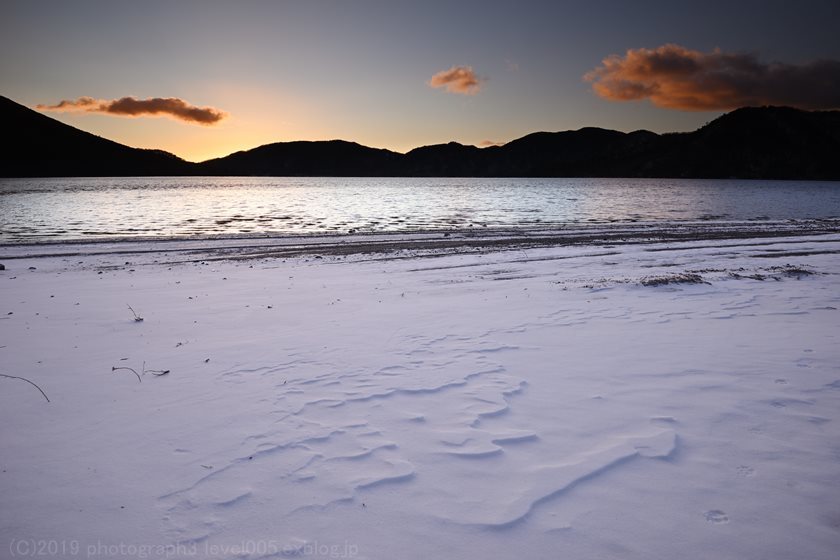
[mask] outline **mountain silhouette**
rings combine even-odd
[[[0,177],[185,175],[250,176],[568,177],[722,178],[840,180],[840,111],[813,112],[783,107],[740,108],[722,116],[693,132],[658,134],[644,130],[628,133],[589,127],[574,131],[533,133],[500,146],[479,148],[454,142],[417,148],[405,154],[340,140],[278,142],[199,163],[190,163],[164,151],[131,148],[99,137],[64,124],[0,96],[0,118],[7,127],[6,145],[0,153]]]
[[[276,143],[261,146],[250,150],[237,152],[225,157],[206,161],[198,165],[203,175],[306,176],[364,176],[393,175],[398,172],[401,154],[382,149],[369,148],[356,143],[339,140],[313,142],[301,141]]]
[[[0,95],[0,119],[6,131],[3,146],[0,150],[0,176],[9,177],[177,175],[195,174],[195,165],[164,151],[132,148],[77,129],[18,104]]]

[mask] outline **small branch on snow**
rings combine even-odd
[[[154,370],[146,369],[144,360],[142,367],[142,375],[149,373],[155,376],[163,376],[169,374],[171,370],[168,369],[164,370]],[[122,367],[112,366],[112,372],[120,370],[124,370],[132,372],[137,377],[139,382],[142,382],[141,374],[134,369],[130,367]]]
[[[120,367],[112,366],[112,372],[120,370],[125,370],[129,371],[133,373],[137,376],[139,382],[143,382],[139,374],[133,368],[127,367]]]
[[[155,376],[161,376],[170,373],[170,370],[146,370],[145,366],[145,362],[144,360],[142,368],[143,374],[144,375],[148,372]]]
[[[138,315],[133,309],[130,305],[127,305],[128,309],[131,311],[134,316],[134,321],[137,322],[141,322],[144,320],[143,317]]]
[[[3,377],[13,379],[18,379],[26,382],[34,386],[43,395],[47,402],[51,402],[50,400],[41,388],[36,384],[28,379],[22,377],[3,374],[0,374],[0,377]]]

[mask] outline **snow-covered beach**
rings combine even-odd
[[[840,545],[840,243],[836,224],[741,225],[741,231],[659,236],[633,225],[585,229],[573,243],[535,232],[536,241],[489,232],[479,241],[445,233],[271,240],[254,239],[6,246],[1,248],[0,373],[30,380],[0,378],[0,492],[0,556],[235,558],[337,557],[382,558],[835,558]]]

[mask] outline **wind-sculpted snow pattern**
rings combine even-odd
[[[667,458],[677,446],[674,430],[657,428],[612,436],[574,454],[558,456],[554,462],[530,463],[545,445],[536,431],[506,427],[503,419],[528,383],[506,371],[502,357],[520,348],[460,336],[414,337],[404,348],[405,364],[369,370],[313,361],[296,368],[294,362],[260,368],[233,368],[220,374],[229,383],[251,383],[257,377],[271,386],[271,395],[263,397],[270,403],[271,415],[263,431],[245,435],[234,456],[208,470],[188,486],[163,495],[172,537],[179,542],[203,541],[215,533],[234,530],[241,535],[267,518],[281,519],[305,510],[322,511],[343,505],[364,503],[365,495],[383,485],[405,485],[398,491],[415,496],[414,503],[426,503],[417,513],[451,523],[501,528],[522,521],[537,504],[634,457]],[[302,371],[321,372],[311,377],[300,377]],[[267,494],[277,497],[269,501],[259,498]]]
[[[520,391],[525,382],[505,373],[504,368],[486,359],[486,353],[496,353],[498,348],[478,349],[435,360],[435,340],[429,340],[406,353],[410,355],[427,354],[427,358],[412,360],[405,366],[387,366],[374,371],[342,371],[338,365],[322,363],[309,364],[307,369],[326,372],[311,378],[295,377],[294,363],[254,370],[236,368],[223,373],[221,377],[239,382],[255,376],[273,380],[272,414],[261,432],[247,435],[238,447],[239,455],[199,477],[189,487],[169,493],[161,499],[172,504],[168,510],[178,538],[205,538],[209,530],[226,528],[202,522],[198,528],[178,524],[195,518],[196,508],[204,508],[208,517],[220,509],[225,510],[226,522],[241,523],[240,528],[251,526],[250,516],[289,515],[305,509],[324,509],[340,503],[361,499],[360,492],[383,485],[413,482],[419,468],[439,455],[476,458],[504,452],[504,445],[537,437],[532,432],[488,431],[480,427],[483,418],[503,414],[508,410],[510,397]],[[279,485],[286,487],[279,502],[263,505],[271,511],[262,511],[252,503],[254,494]],[[237,481],[247,481],[247,487],[231,492]]]

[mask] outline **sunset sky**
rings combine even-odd
[[[594,126],[627,131],[643,128],[659,132],[692,130],[732,107],[745,104],[786,104],[815,109],[840,108],[840,8],[836,1],[614,2],[376,1],[372,0],[247,2],[175,1],[113,2],[0,0],[0,94],[64,122],[130,146],[165,149],[194,162],[276,141],[342,139],[399,151],[452,140],[477,145],[508,141],[537,130],[555,131]]]

